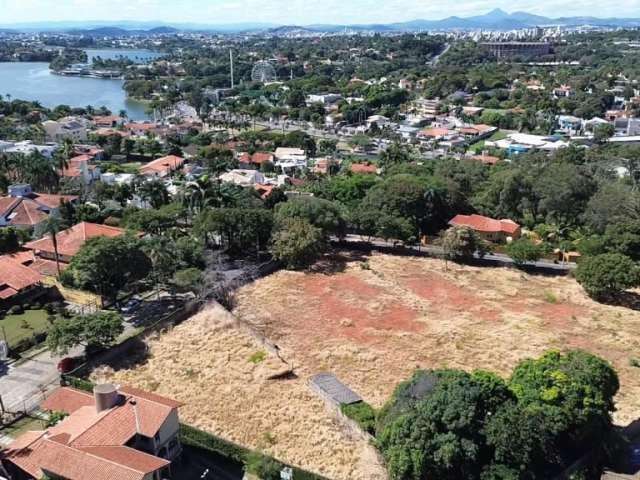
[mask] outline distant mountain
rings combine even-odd
[[[263,33],[276,36],[309,35],[316,33],[338,33],[345,30],[353,32],[410,32],[430,30],[442,31],[451,30],[507,30],[527,28],[538,26],[565,26],[572,27],[584,25],[615,27],[640,27],[640,18],[599,18],[586,16],[551,18],[520,11],[508,13],[500,9],[494,9],[485,14],[467,17],[453,16],[438,20],[419,19],[410,21],[387,24],[371,24],[329,25],[325,24],[307,25],[282,25],[252,22],[228,24],[207,24],[185,23],[169,24],[164,22],[124,21],[115,22],[101,21],[79,22],[38,22],[10,25],[0,24],[0,28],[5,28],[25,32],[39,31],[54,32],[68,32],[76,34],[103,36],[117,36],[153,34],[169,34],[181,31],[212,32],[224,34],[245,33]]]

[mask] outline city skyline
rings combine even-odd
[[[625,0],[605,5],[596,0],[587,0],[576,2],[544,0],[533,5],[525,0],[497,0],[489,3],[477,0],[460,0],[455,2],[418,2],[406,0],[354,0],[347,2],[336,0],[325,0],[321,2],[310,2],[301,0],[212,0],[207,2],[192,0],[173,2],[166,0],[81,0],[22,0],[18,2],[11,0],[0,0],[0,9],[3,13],[0,23],[4,25],[40,22],[101,21],[149,21],[167,23],[225,24],[242,23],[307,24],[343,24],[390,23],[421,19],[436,20],[452,16],[467,16],[484,14],[497,7],[511,13],[518,11],[555,18],[571,16],[596,16],[600,18],[613,17],[639,17],[640,0]]]

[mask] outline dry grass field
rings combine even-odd
[[[150,340],[150,357],[142,364],[115,372],[111,368],[103,367],[93,372],[92,380],[132,385],[172,397],[185,403],[180,412],[182,421],[245,446],[265,451],[284,461],[325,475],[336,480],[385,480],[386,475],[373,447],[360,437],[350,434],[307,385],[307,378],[290,376],[280,379],[272,379],[290,371],[290,367],[271,352],[231,315],[220,307],[211,307],[168,332]]]
[[[623,424],[640,417],[640,368],[630,366],[630,359],[640,357],[640,312],[625,308],[601,305],[589,299],[573,279],[525,274],[516,270],[462,266],[433,259],[373,255],[367,258],[347,262],[344,271],[332,274],[320,273],[279,272],[245,287],[240,292],[235,314],[278,345],[282,354],[302,379],[324,370],[332,372],[376,407],[381,407],[399,381],[408,377],[415,368],[437,368],[488,369],[507,376],[519,360],[539,355],[547,349],[581,348],[606,358],[614,365],[620,377],[621,389],[617,399],[616,423]]]

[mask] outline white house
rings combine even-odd
[[[244,187],[254,186],[258,184],[265,184],[265,179],[263,175],[260,171],[248,169],[250,170],[235,169],[223,174],[218,177],[222,182],[235,184]]]
[[[57,121],[47,120],[42,125],[46,133],[48,139],[57,142],[61,142],[66,139],[70,139],[75,143],[82,142],[87,140],[87,129],[88,123],[86,120],[74,117],[66,117]]]
[[[304,150],[297,148],[280,147],[275,150],[276,166],[277,166],[283,169],[299,169],[307,167],[307,156]]]

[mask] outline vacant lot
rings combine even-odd
[[[294,365],[297,374],[304,378],[321,371],[332,371],[375,406],[381,406],[399,381],[407,377],[416,368],[486,368],[507,376],[519,360],[539,355],[547,349],[582,348],[608,359],[619,373],[621,384],[615,420],[622,425],[640,417],[640,369],[632,366],[630,360],[640,356],[640,313],[626,308],[600,305],[589,299],[573,279],[526,275],[516,270],[468,267],[449,263],[448,268],[439,260],[375,255],[364,260],[348,261],[340,274],[281,272],[242,288],[235,314],[280,346],[281,356]]]
[[[150,341],[151,356],[142,364],[115,372],[110,368],[100,368],[93,373],[93,380],[105,380],[136,386],[175,398],[185,403],[179,412],[184,422],[249,447],[262,449],[282,460],[326,475],[335,480],[379,480],[387,478],[374,449],[359,437],[353,437],[329,412],[322,401],[307,387],[307,378],[290,375],[290,367],[270,351],[228,313],[219,307],[213,307],[190,319],[174,329]]]

